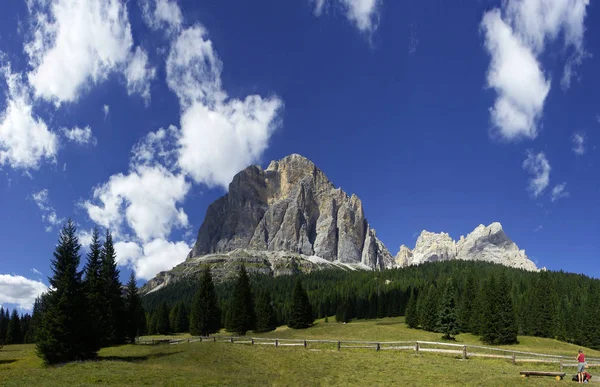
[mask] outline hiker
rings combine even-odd
[[[583,383],[584,376],[585,362],[585,356],[582,350],[580,349],[579,349],[577,357],[578,364],[577,373],[578,379],[578,383]]]

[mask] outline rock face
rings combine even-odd
[[[394,258],[378,239],[365,218],[362,203],[356,195],[349,196],[339,188],[335,188],[322,171],[309,160],[299,155],[293,154],[278,161],[274,161],[264,170],[257,166],[251,166],[236,175],[229,187],[229,192],[209,206],[205,219],[200,228],[196,242],[187,259],[209,254],[225,253],[240,249],[259,251],[284,251],[309,256],[316,256],[329,261],[338,261],[342,263],[361,264],[373,269],[382,269],[394,266]]]
[[[536,266],[527,256],[524,250],[519,250],[518,246],[505,234],[500,223],[496,222],[488,226],[480,225],[466,237],[462,236],[458,241],[453,241],[447,233],[433,233],[424,230],[417,239],[416,246],[412,251],[402,244],[395,258],[396,262],[399,266],[417,265],[424,262],[455,259],[484,261],[496,263],[532,271],[538,270]]]

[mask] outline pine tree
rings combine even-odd
[[[538,278],[537,285],[533,289],[530,308],[531,328],[531,335],[539,337],[551,337],[554,324],[553,318],[554,314],[552,299],[553,289],[547,272],[542,271]]]
[[[275,310],[274,310],[270,294],[269,292],[265,290],[259,296],[257,301],[256,310],[256,327],[255,332],[267,332],[275,330],[277,324]]]
[[[4,345],[6,342],[6,336],[8,325],[10,319],[5,316],[5,312],[3,308],[1,306],[0,309],[0,345]]]
[[[517,343],[517,336],[518,328],[510,290],[506,276],[503,271],[499,276],[495,301],[497,304],[498,323],[497,340],[498,344],[513,344]]]
[[[423,308],[423,312],[421,324],[422,328],[427,331],[434,331],[437,327],[438,313],[438,309],[437,292],[432,284],[427,294],[426,299]]]
[[[181,301],[180,300],[176,315],[175,316],[175,322],[180,333],[181,332],[188,332],[189,330],[189,313],[188,309],[185,304]]]
[[[442,300],[438,318],[437,329],[440,332],[444,334],[443,338],[448,339],[452,339],[453,336],[459,333],[459,327],[457,313],[456,313],[454,288],[451,277],[447,281]]]
[[[124,301],[122,295],[122,286],[119,280],[119,273],[116,262],[116,252],[115,252],[111,233],[107,229],[105,242],[101,252],[101,264],[100,275],[102,284],[103,304],[103,313],[100,321],[102,334],[101,340],[102,346],[107,346],[124,343],[125,339],[125,314]]]
[[[18,344],[22,343],[21,321],[18,314],[16,309],[13,309],[7,329],[6,340],[6,344]]]
[[[92,240],[89,247],[89,251],[87,255],[87,261],[84,270],[85,277],[83,281],[84,288],[87,301],[87,307],[90,318],[90,325],[87,330],[88,334],[88,338],[91,346],[95,346],[99,349],[102,343],[101,339],[103,336],[101,321],[104,309],[103,300],[103,289],[100,275],[101,263],[101,246],[98,228],[94,228],[92,235]]]
[[[481,337],[482,341],[488,344],[494,344],[498,342],[500,325],[500,319],[497,301],[498,292],[495,277],[492,275],[486,284],[484,289],[485,293],[485,303],[482,316]]]
[[[294,287],[291,304],[290,305],[290,314],[288,322],[288,327],[295,329],[302,329],[307,328],[313,324],[314,320],[312,313],[312,308],[305,290],[302,285],[300,278],[297,278]]]
[[[252,291],[250,285],[248,276],[246,271],[244,265],[241,265],[237,279],[234,285],[231,303],[227,314],[226,327],[228,331],[237,333],[239,335],[245,335],[247,331],[255,329],[256,325],[256,318],[254,310],[254,305]]]
[[[477,290],[476,288],[475,279],[472,273],[470,272],[467,277],[464,290],[461,297],[462,301],[460,305],[459,314],[459,320],[460,330],[463,332],[473,332],[474,328],[473,325],[473,315],[476,310],[475,306]]]
[[[165,301],[160,306],[155,312],[156,333],[164,335],[171,333],[169,318],[169,309]]]
[[[216,293],[211,273],[208,265],[204,270],[201,275],[199,287],[194,297],[190,314],[190,324],[189,329],[191,334],[197,336],[207,336],[219,332],[221,325],[221,311],[219,307]]]
[[[144,329],[145,324],[144,319],[145,313],[143,309],[137,287],[137,283],[134,272],[131,272],[130,278],[126,288],[125,304],[126,310],[126,338],[129,343],[134,343],[136,338]]]
[[[36,341],[38,327],[39,327],[41,323],[42,313],[42,309],[43,295],[35,299],[33,306],[32,314],[27,333],[28,339],[28,343],[35,343]]]
[[[406,308],[405,319],[405,323],[411,328],[417,328],[419,324],[419,320],[417,310],[417,298],[416,300],[414,289],[412,289],[410,295],[407,307]]]
[[[37,336],[37,354],[48,364],[87,359],[95,357],[98,350],[90,344],[86,337],[89,324],[89,316],[81,277],[82,273],[78,271],[80,260],[79,251],[81,247],[76,234],[76,226],[70,219],[61,231],[58,244],[51,262],[53,275],[49,280],[50,284],[50,289],[44,297],[44,310]]]

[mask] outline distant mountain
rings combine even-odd
[[[423,230],[418,238],[414,250],[402,245],[395,258],[396,264],[401,267],[420,264],[424,262],[439,261],[456,259],[465,260],[483,261],[501,264],[507,266],[533,271],[538,271],[537,267],[527,256],[524,250],[519,250],[518,246],[506,235],[500,223],[494,222],[488,226],[480,225],[466,237],[462,236],[456,242],[446,233],[434,233]]]
[[[180,278],[194,275],[208,264],[217,278],[228,277],[242,262],[249,271],[273,275],[286,275],[298,269],[305,272],[333,267],[349,270],[379,270],[417,264],[428,261],[455,259],[482,260],[537,271],[535,266],[504,233],[498,222],[486,227],[480,226],[465,238],[455,242],[446,233],[437,234],[423,231],[413,251],[402,245],[395,259],[377,237],[375,231],[366,220],[361,200],[355,195],[349,195],[333,185],[322,171],[311,161],[301,155],[293,154],[272,163],[264,170],[258,166],[251,166],[238,173],[230,184],[228,193],[210,205],[198,233],[197,239],[185,262],[168,271],[160,273],[143,287],[144,292],[155,291]]]

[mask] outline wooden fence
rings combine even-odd
[[[474,357],[493,358],[510,360],[513,364],[522,363],[549,363],[559,365],[561,372],[564,367],[576,367],[575,356],[569,356],[545,354],[475,345],[425,341],[388,341],[384,342],[370,341],[336,340],[294,339],[262,338],[227,336],[215,336],[203,337],[198,336],[182,339],[177,338],[167,339],[158,339],[136,340],[137,343],[143,345],[218,342],[247,345],[268,345],[276,347],[303,347],[307,349],[313,349],[325,347],[338,350],[347,349],[372,349],[376,351],[393,350],[400,350],[413,351],[417,354],[428,353],[449,354],[466,360]],[[600,358],[587,358],[588,367],[600,367]]]

